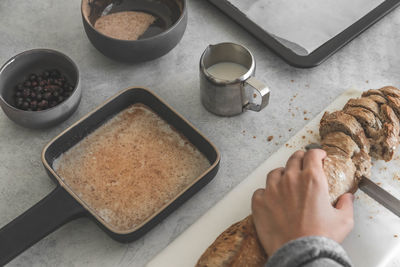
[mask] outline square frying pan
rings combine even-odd
[[[128,88],[120,92],[68,128],[48,143],[44,148],[42,154],[42,162],[49,176],[56,184],[56,188],[48,195],[24,213],[0,229],[0,266],[4,265],[28,248],[52,232],[71,220],[85,216],[91,218],[112,238],[120,242],[130,242],[142,236],[215,177],[219,167],[220,155],[215,146],[190,123],[148,89],[140,88]],[[118,113],[135,103],[141,103],[147,106],[183,135],[200,151],[205,155],[211,165],[203,174],[198,177],[179,194],[139,225],[128,231],[120,231],[104,221],[101,217],[84,202],[78,196],[58,175],[53,168],[53,161]]]

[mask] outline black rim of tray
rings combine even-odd
[[[226,0],[208,0],[222,10],[225,13],[260,40],[277,55],[289,64],[295,67],[304,68],[309,68],[317,66],[323,62],[348,43],[382,18],[400,4],[400,0],[387,0],[382,3],[353,24],[321,46],[308,55],[304,56],[299,55],[287,48],[256,24],[250,20],[238,9]]]

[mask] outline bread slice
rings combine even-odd
[[[400,90],[395,87],[391,86],[386,86],[379,89],[385,96],[390,96],[398,98],[400,98]]]
[[[393,110],[398,118],[400,118],[400,99],[396,97],[391,96],[387,95],[389,96],[386,96],[388,103],[388,104]]]
[[[381,114],[384,119],[384,123],[382,128],[378,135],[375,137],[371,143],[370,154],[373,158],[382,159],[386,161],[390,161],[392,159],[396,149],[397,149],[399,142],[399,133],[400,129],[399,120],[390,106],[385,104],[381,106]]]
[[[394,111],[390,106],[385,104],[381,106],[381,113],[385,123],[389,123],[393,125],[394,131],[397,135],[400,133],[400,123],[399,119],[396,115]]]
[[[323,146],[323,149],[327,152],[327,156],[324,161],[324,171],[327,178],[329,189],[329,195],[331,203],[336,203],[339,196],[346,192],[355,192],[357,188],[358,182],[358,177],[356,178],[355,176],[357,168],[350,157],[339,148],[327,146]]]
[[[379,105],[386,104],[387,102],[387,101],[383,95],[373,94],[372,95],[366,96],[364,97],[371,99],[377,103]]]
[[[370,178],[371,176],[371,158],[369,154],[364,150],[360,150],[360,152],[355,154],[352,158],[352,160],[356,168],[355,176],[356,180],[354,185],[354,189],[350,191],[353,193],[357,190],[358,184],[362,177]]]
[[[335,147],[339,149],[344,152],[344,153],[350,157],[352,157],[355,153],[359,153],[360,149],[356,143],[352,140],[350,136],[347,135],[342,132],[330,132],[322,139],[321,144],[323,146]]]
[[[387,86],[380,89],[379,90],[387,100],[388,104],[393,110],[398,118],[400,118],[400,90],[394,87],[390,86]]]
[[[319,132],[322,140],[330,132],[340,131],[348,135],[356,142],[360,149],[364,149],[369,154],[370,144],[366,137],[363,129],[359,122],[352,116],[347,114],[342,111],[336,111],[331,113],[325,112],[321,120]]]
[[[345,113],[350,115],[354,117],[361,125],[362,126],[367,137],[372,138],[374,138],[379,135],[380,129],[381,131],[382,125],[381,120],[374,115],[370,110],[360,107],[356,107],[348,106],[343,109]]]
[[[344,108],[345,109],[348,107],[361,107],[370,111],[378,118],[380,118],[379,110],[379,106],[374,100],[367,98],[361,97],[363,98],[360,98],[350,99],[346,104]]]
[[[384,97],[384,96],[383,92],[378,89],[370,89],[362,93],[362,97],[364,97],[374,95],[378,95]]]
[[[197,262],[196,267],[250,267],[260,267],[264,266],[267,260],[267,256],[258,239],[252,217],[250,214],[248,217],[234,224],[227,229],[210,245]]]

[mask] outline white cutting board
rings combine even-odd
[[[194,266],[201,255],[220,233],[232,224],[250,214],[250,202],[252,194],[256,189],[264,186],[267,173],[271,170],[284,165],[289,156],[295,151],[303,148],[307,144],[318,140],[318,125],[323,112],[327,110],[331,111],[341,109],[349,98],[361,96],[359,91],[353,89],[347,91],[339,97],[284,145],[213,207],[148,263],[148,267],[185,267]],[[356,195],[355,205],[355,224],[354,229],[343,244],[355,266],[372,267],[395,266],[389,262],[397,258],[396,254],[400,252],[400,219],[374,201],[359,190]],[[389,163],[373,161],[372,179],[400,199],[400,154],[398,150],[395,159]]]

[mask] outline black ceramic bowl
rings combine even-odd
[[[0,69],[0,106],[8,117],[16,123],[29,128],[45,128],[53,126],[67,119],[77,108],[80,102],[81,96],[81,91],[79,81],[79,72],[75,63],[67,56],[57,51],[48,49],[33,49],[21,53],[8,60]],[[15,86],[27,78],[30,73],[39,73],[47,69],[57,69],[66,77],[70,84],[76,85],[71,95],[57,106],[41,111],[27,111],[14,107],[14,99]]]
[[[183,36],[187,23],[187,11],[186,0],[87,0],[82,0],[81,9],[84,28],[87,35],[92,44],[103,54],[115,60],[129,62],[140,62],[155,59],[164,55],[176,46]],[[103,34],[95,28],[95,24],[98,19],[103,16],[125,11],[131,11],[142,12],[153,16],[155,20],[137,40],[129,40],[117,39]]]

